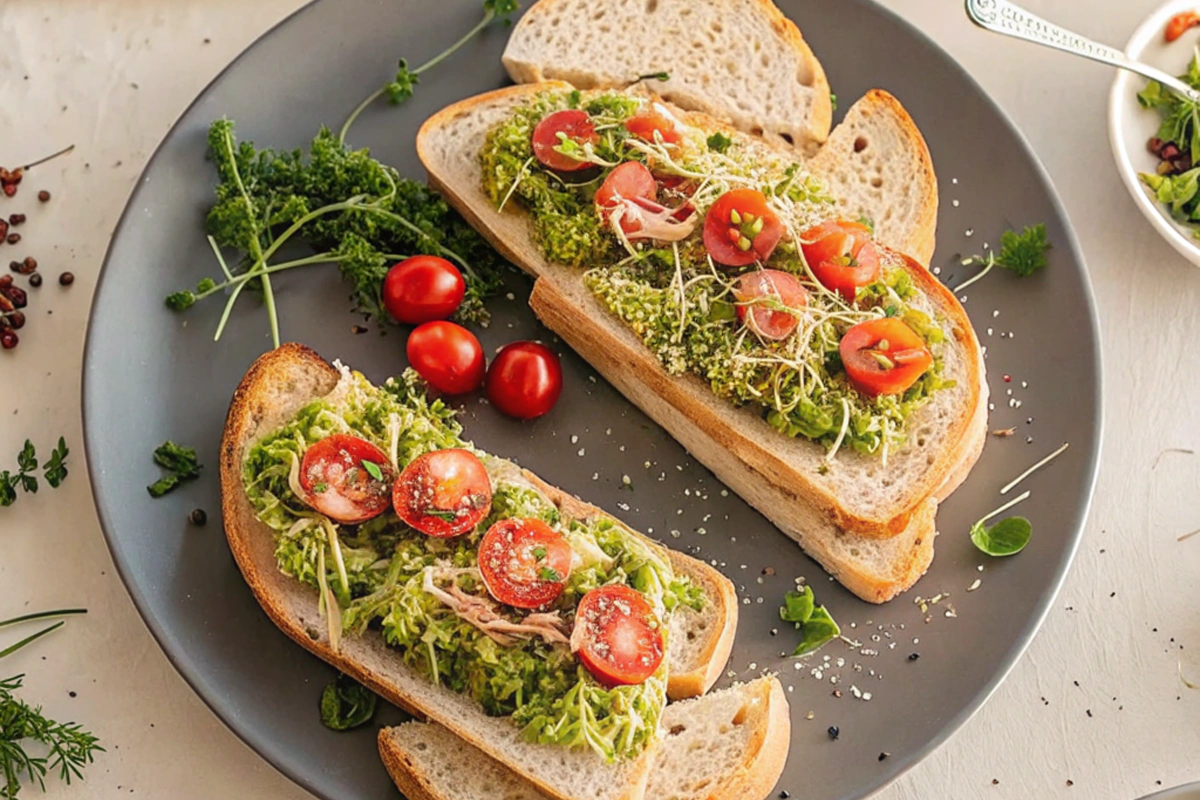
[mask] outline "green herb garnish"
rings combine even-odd
[[[543,567],[539,569],[538,575],[540,580],[548,582],[559,582],[562,580],[562,576],[558,571],[551,567]]]
[[[146,488],[152,498],[159,498],[173,490],[183,482],[197,478],[202,467],[198,461],[196,451],[192,448],[181,446],[169,440],[158,447],[153,453],[154,461],[170,473]]]
[[[440,509],[432,507],[426,509],[422,512],[424,516],[437,518],[445,521],[452,522],[457,520],[457,514],[452,510]]]
[[[30,440],[26,440],[17,458],[18,467],[15,473],[5,470],[0,472],[0,507],[12,505],[16,501],[18,488],[28,494],[37,494],[39,483],[36,473],[39,463],[34,446]],[[65,461],[69,453],[64,437],[60,437],[57,445],[43,468],[45,480],[53,488],[57,488],[67,476],[68,472]]]
[[[989,527],[984,523],[1031,496],[1027,490],[1021,495],[981,518],[971,527],[970,534],[972,541],[979,550],[991,556],[1000,557],[1015,555],[1023,550],[1030,540],[1032,532],[1031,522],[1023,517],[1009,517]]]
[[[547,548],[538,546],[533,551],[534,558],[539,561],[547,557]]]
[[[368,460],[364,460],[361,462],[363,467],[371,477],[378,481],[383,481],[383,473],[378,464]]]
[[[801,641],[794,651],[793,656],[801,656],[814,652],[830,641],[841,635],[840,628],[823,606],[816,606],[812,588],[806,585],[801,591],[789,591],[785,597],[785,604],[780,610],[780,616],[783,621],[794,623],[801,632]]]
[[[1040,223],[1026,228],[1020,233],[1010,230],[1002,233],[1000,251],[991,250],[986,256],[977,255],[962,260],[962,266],[984,266],[984,270],[953,289],[956,293],[983,278],[996,266],[1009,270],[1019,277],[1027,277],[1045,267],[1048,263],[1046,253],[1052,246],[1047,239],[1045,225]]]
[[[320,718],[323,726],[336,731],[346,731],[368,723],[373,718],[377,706],[378,696],[367,688],[342,673],[323,689],[320,701]]]
[[[707,137],[707,145],[710,150],[722,154],[726,153],[733,143],[731,138],[722,132],[718,131]]]
[[[670,74],[664,70],[659,72],[651,73],[640,75],[635,79],[634,83],[636,83],[648,80],[656,80],[664,83],[670,79]]]

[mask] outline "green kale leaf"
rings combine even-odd
[[[320,701],[320,718],[323,725],[331,730],[344,731],[359,727],[369,722],[375,714],[378,698],[376,694],[344,674],[339,674],[336,679],[328,684],[323,690]]]

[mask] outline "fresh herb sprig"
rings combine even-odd
[[[36,494],[40,484],[36,474],[39,464],[35,448],[30,440],[26,440],[17,460],[17,470],[14,474],[8,470],[0,471],[0,507],[12,505],[16,501],[18,488],[25,493]],[[56,488],[66,479],[68,472],[66,461],[69,451],[62,436],[43,468],[43,477],[52,488]]]
[[[483,300],[498,290],[506,263],[445,201],[423,184],[400,177],[396,170],[370,157],[367,150],[351,151],[323,128],[306,151],[275,151],[236,141],[231,120],[217,120],[209,130],[209,148],[220,179],[206,222],[210,243],[224,280],[204,279],[192,290],[177,291],[166,298],[167,306],[179,312],[212,295],[229,293],[213,339],[219,340],[240,295],[248,286],[261,291],[275,346],[280,342],[278,317],[270,280],[275,273],[315,264],[336,264],[352,289],[351,297],[355,310],[384,321],[387,317],[382,305],[382,285],[391,264],[415,253],[438,255],[457,263],[467,283],[466,297],[458,315],[461,320],[487,323]],[[303,241],[318,252],[307,257],[271,263],[282,246],[292,240]],[[243,253],[232,264],[221,254],[223,246]]]
[[[159,498],[178,487],[182,482],[198,478],[202,466],[198,460],[195,449],[182,446],[168,440],[155,449],[153,456],[155,462],[169,472],[147,488],[152,498]]]
[[[1044,223],[1026,227],[1020,233],[1010,230],[1002,233],[1000,251],[990,250],[986,256],[977,255],[961,260],[963,266],[983,266],[984,270],[953,289],[957,293],[983,278],[996,266],[1011,271],[1019,277],[1027,277],[1044,268],[1048,264],[1047,253],[1052,246],[1048,240]]]
[[[978,549],[988,555],[996,557],[1005,557],[1017,554],[1023,550],[1031,539],[1032,527],[1028,519],[1016,516],[1006,518],[989,527],[986,523],[1029,497],[1031,492],[1027,491],[981,518],[969,529],[972,541]]]
[[[344,731],[355,728],[367,723],[373,718],[377,706],[378,696],[370,690],[343,674],[339,674],[336,679],[328,684],[323,690],[320,701],[320,718],[323,725],[331,730]]]
[[[789,591],[785,597],[785,605],[780,608],[780,616],[783,621],[793,623],[801,633],[801,641],[794,651],[793,656],[801,656],[814,652],[830,641],[842,635],[840,629],[824,606],[816,606],[812,588],[806,585],[799,591]]]
[[[448,58],[488,26],[494,19],[508,17],[519,8],[519,0],[484,0],[483,5],[484,14],[479,23],[448,48],[414,69],[410,69],[406,59],[399,59],[397,73],[393,79],[364,99],[351,113],[345,121],[338,135],[338,144],[344,144],[350,128],[363,111],[373,103],[386,95],[392,104],[399,104],[411,98],[422,74]]]
[[[16,696],[16,691],[22,688],[24,675],[17,675],[0,681],[0,800],[17,800],[23,784],[38,787],[45,792],[45,779],[49,773],[57,773],[58,778],[68,785],[74,779],[83,779],[83,768],[93,763],[95,754],[104,751],[96,737],[76,723],[59,723],[45,716],[40,707],[32,706]],[[65,609],[24,615],[0,622],[0,627],[43,619],[86,613],[86,609]],[[62,626],[66,621],[60,621],[0,651],[0,658],[7,656]],[[30,752],[31,746],[42,749],[40,756]]]

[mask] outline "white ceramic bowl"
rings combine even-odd
[[[1138,177],[1139,173],[1153,172],[1160,161],[1147,149],[1147,143],[1157,130],[1161,119],[1156,111],[1144,109],[1139,105],[1136,94],[1146,85],[1146,80],[1129,72],[1119,71],[1111,91],[1109,106],[1109,132],[1114,155],[1119,173],[1139,209],[1160,234],[1182,255],[1194,264],[1200,267],[1200,241],[1192,236],[1200,228],[1183,225],[1172,219],[1168,210],[1153,197]],[[1171,0],[1150,15],[1133,34],[1125,50],[1130,57],[1175,75],[1182,74],[1192,56],[1199,29],[1194,29],[1172,44],[1166,44],[1163,34],[1167,23],[1176,13],[1197,10],[1197,0]]]

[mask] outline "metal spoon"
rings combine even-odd
[[[1053,48],[1133,72],[1160,83],[1175,93],[1192,101],[1200,103],[1200,92],[1173,76],[1158,69],[1132,59],[1120,50],[1098,43],[1053,24],[1006,0],[966,0],[967,15],[979,26],[994,32]]]

